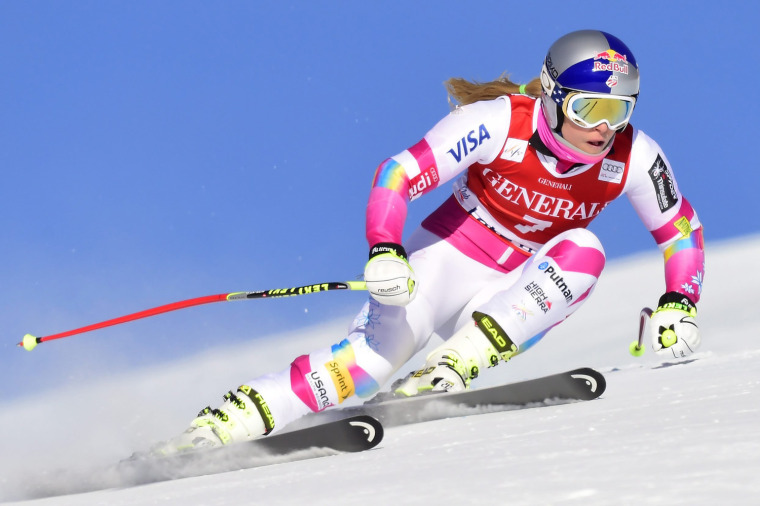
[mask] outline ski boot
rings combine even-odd
[[[151,453],[158,455],[167,455],[206,448],[212,448],[239,442],[251,440],[270,433],[274,427],[274,421],[267,405],[260,394],[246,385],[242,385],[238,389],[236,394],[231,391],[224,395],[224,403],[218,409],[213,409],[209,406],[200,411],[187,430],[178,436],[151,449]]]
[[[482,369],[496,366],[500,359],[507,361],[518,352],[518,348],[496,322],[490,316],[474,311],[473,316],[474,321],[459,329],[454,335],[428,355],[426,363],[423,368],[412,372],[404,378],[392,383],[391,390],[393,397],[405,397],[438,392],[456,392],[468,389],[472,380],[476,378]]]

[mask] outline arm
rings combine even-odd
[[[381,242],[401,243],[404,225],[407,213],[407,203],[451,180],[472,164],[491,162],[499,153],[507,137],[511,110],[508,102],[504,97],[491,101],[479,102],[455,109],[437,124],[414,146],[384,161],[376,170],[367,207],[366,222],[366,235],[370,247]]]
[[[680,192],[671,167],[668,161],[657,144],[640,131],[636,133],[631,158],[630,171],[626,192],[629,199],[640,218],[655,240],[664,256],[666,292],[674,292],[686,296],[695,304],[700,300],[704,272],[704,253],[703,230],[696,212],[685,197]]]
[[[652,315],[649,326],[654,351],[678,358],[686,356],[694,352],[701,343],[701,336],[695,320],[697,314],[696,305],[701,296],[705,260],[702,228],[696,213],[686,198],[681,194],[669,163],[657,144],[641,132],[636,132],[631,157],[629,179],[626,184],[626,192],[637,213],[653,236],[664,256],[666,291],[659,300],[657,309]]]
[[[479,102],[458,108],[442,120],[415,145],[395,156],[384,161],[376,170],[366,210],[366,237],[370,247],[370,257],[365,269],[364,277],[370,294],[375,300],[392,305],[407,305],[416,295],[416,280],[402,245],[403,229],[407,214],[407,203],[448,181],[474,163],[493,160],[499,153],[506,139],[511,109],[507,100],[501,98],[491,101]]]
[[[382,242],[401,243],[403,228],[407,213],[407,206],[410,183],[408,175],[404,168],[391,157],[382,163],[377,169],[370,193],[366,214],[366,237],[370,246]]]

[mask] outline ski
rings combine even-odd
[[[366,415],[354,415],[334,421],[257,439],[243,445],[248,445],[245,451],[263,451],[268,453],[281,455],[309,448],[324,448],[342,452],[357,452],[367,450],[375,447],[382,441],[384,433],[382,424],[372,416]]]
[[[390,393],[382,394],[359,406],[354,406],[312,415],[303,421],[308,423],[310,418],[312,423],[338,416],[361,414],[369,415],[380,420],[385,427],[389,427],[471,414],[488,410],[497,411],[554,405],[595,399],[602,395],[606,387],[606,380],[600,372],[590,368],[580,368],[564,372],[518,382],[481,389],[476,389],[453,393],[436,393],[407,398],[392,397]]]
[[[196,450],[168,456],[136,455],[119,463],[117,468],[121,483],[133,485],[258,467],[297,460],[303,460],[346,452],[358,452],[374,448],[382,441],[384,433],[382,424],[374,417],[364,414],[352,414],[339,419],[277,434],[234,445],[204,450]]]
[[[192,451],[164,457],[136,454],[114,466],[88,471],[85,476],[73,476],[63,490],[59,482],[46,484],[44,479],[36,480],[36,497],[42,497],[137,485],[182,478],[206,475],[316,458],[343,452],[359,452],[374,448],[383,440],[384,428],[426,421],[481,413],[489,410],[498,411],[546,406],[596,399],[606,390],[606,380],[602,374],[590,368],[581,368],[566,372],[488,388],[389,400],[378,397],[362,405],[330,410],[307,416],[291,425],[285,432],[226,447]]]

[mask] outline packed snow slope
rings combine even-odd
[[[102,468],[183,429],[201,406],[217,404],[225,391],[261,373],[285,367],[294,356],[337,339],[353,315],[347,315],[344,321],[256,341],[246,348],[222,349],[192,359],[118,377],[106,377],[90,387],[46,392],[35,398],[3,405],[0,411],[1,470],[0,499],[5,501],[32,500],[28,504],[82,505],[175,504],[313,504],[527,504],[607,505],[614,504],[756,504],[760,495],[760,346],[755,291],[760,279],[752,261],[760,257],[760,236],[707,245],[707,280],[698,318],[704,343],[692,362],[673,363],[648,351],[641,359],[629,356],[628,345],[636,336],[640,307],[654,304],[662,289],[662,265],[657,253],[611,261],[590,301],[528,353],[490,371],[476,387],[523,379],[580,366],[593,366],[607,375],[607,391],[600,399],[589,402],[466,416],[388,429],[380,447],[364,453],[335,455],[213,475],[44,498],[42,494],[66,494],[83,489],[88,470]]]

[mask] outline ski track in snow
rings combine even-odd
[[[648,352],[641,358],[631,357],[626,350],[636,334],[639,308],[655,302],[662,288],[660,255],[642,255],[610,263],[589,303],[529,352],[485,374],[477,387],[518,380],[581,366],[592,366],[606,374],[607,390],[599,400],[516,411],[492,412],[387,429],[384,441],[371,451],[288,462],[281,457],[264,467],[134,486],[107,477],[105,467],[183,429],[200,406],[216,403],[226,389],[314,347],[330,343],[314,335],[334,336],[350,319],[265,342],[258,341],[246,349],[207,354],[194,359],[110,378],[91,386],[38,393],[33,397],[4,404],[0,414],[1,467],[0,501],[32,500],[23,504],[87,505],[174,504],[352,504],[375,505],[424,503],[439,504],[562,504],[573,505],[648,504],[659,505],[756,504],[760,495],[760,429],[760,344],[756,339],[759,316],[744,303],[759,279],[740,260],[760,255],[760,236],[708,245],[706,286],[698,320],[703,333],[703,345],[687,364],[665,359]],[[112,489],[37,499],[41,494],[71,493],[107,485]]]

